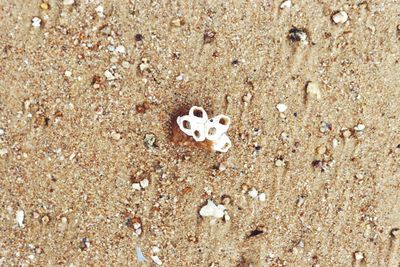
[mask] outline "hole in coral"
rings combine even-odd
[[[217,131],[218,130],[214,127],[211,127],[208,131],[208,135],[215,135]]]
[[[224,118],[220,118],[219,123],[223,125],[227,125],[228,123],[228,119]]]
[[[189,129],[190,131],[191,127],[190,122],[186,120],[184,121],[183,122],[183,126],[185,129]]]
[[[203,114],[202,110],[198,109],[195,109],[193,112],[193,113],[195,117],[203,118]]]
[[[197,130],[195,130],[194,133],[195,137],[199,138],[200,136],[200,132]]]
[[[228,149],[229,148],[229,144],[227,141],[222,148],[222,150]]]

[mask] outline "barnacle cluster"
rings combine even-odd
[[[201,107],[194,106],[190,108],[188,115],[178,116],[176,121],[181,131],[187,135],[192,137],[197,142],[202,142],[207,140],[212,142],[212,150],[222,152],[227,152],[232,145],[230,140],[226,133],[229,127],[231,122],[230,118],[224,115],[219,115],[209,119],[207,114],[205,110]]]

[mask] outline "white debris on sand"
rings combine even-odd
[[[213,201],[209,200],[208,200],[207,204],[201,208],[200,212],[198,213],[203,217],[210,217],[221,218],[224,216],[224,212],[225,208],[223,205],[219,205],[217,206]]]
[[[35,16],[32,20],[32,26],[36,28],[40,27],[41,26],[41,22],[42,20],[40,18],[36,17]]]
[[[344,11],[340,11],[336,13],[332,16],[333,23],[334,21],[337,24],[341,24],[345,23],[348,19],[348,16],[346,12]]]
[[[162,265],[162,261],[160,260],[158,256],[154,255],[152,256],[151,257],[152,261],[156,264],[158,265]]]
[[[289,9],[292,5],[292,4],[291,0],[286,0],[284,1],[280,4],[280,8],[283,9],[287,8]]]
[[[142,252],[140,247],[136,246],[135,251],[136,249],[136,253],[137,261],[141,263],[141,262],[145,262],[146,260]]]
[[[321,92],[317,84],[312,82],[310,82],[307,84],[306,91],[308,100],[310,98],[314,98],[318,100],[322,99],[321,98]]]
[[[75,2],[75,0],[63,0],[63,5],[73,5]]]
[[[18,225],[20,228],[24,228],[24,222],[23,224],[24,218],[24,211],[22,210],[18,210],[16,213],[16,220],[18,224]]]
[[[276,107],[278,111],[282,113],[286,111],[287,110],[287,106],[285,104],[281,103],[278,103]]]

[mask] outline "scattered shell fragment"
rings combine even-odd
[[[75,0],[63,0],[63,5],[73,5],[75,2]]]
[[[358,132],[362,132],[365,128],[365,125],[361,124],[358,124],[358,125],[354,127],[354,130]]]
[[[275,166],[277,167],[281,167],[285,166],[285,162],[283,160],[279,159],[278,158],[275,162]]]
[[[9,151],[5,148],[1,148],[3,149],[0,149],[0,156],[3,156],[7,154],[8,152]]]
[[[280,5],[280,7],[281,9],[290,8],[292,4],[291,1],[292,0],[287,0],[283,1]]]
[[[321,99],[321,92],[317,84],[313,82],[309,82],[307,85],[306,89],[307,97],[310,98],[314,98],[318,100]]]
[[[23,224],[24,218],[24,211],[22,210],[18,210],[16,213],[16,220],[18,224],[18,225],[20,228],[24,228],[24,222]]]
[[[276,107],[278,111],[282,113],[286,111],[287,110],[287,106],[285,104],[281,103],[279,103]]]
[[[264,193],[260,193],[258,197],[261,202],[265,202],[266,200],[266,194]]]
[[[125,54],[126,52],[126,48],[124,47],[125,46],[119,45],[115,48],[115,52],[122,54]]]
[[[345,23],[348,19],[348,16],[346,12],[344,11],[340,11],[336,13],[332,16],[332,20],[337,24],[341,24]]]
[[[41,22],[42,20],[40,18],[36,17],[35,16],[32,20],[32,26],[36,28],[40,27],[41,26]]]
[[[223,205],[219,205],[217,206],[212,200],[208,200],[207,204],[201,208],[201,209],[199,213],[202,217],[210,217],[221,218],[224,216],[224,212],[225,208]]]
[[[250,197],[255,198],[253,199],[257,198],[258,194],[258,191],[254,188],[252,188],[248,193]]]
[[[156,264],[158,265],[162,265],[162,261],[160,260],[158,256],[154,255],[152,256],[151,257],[152,261]]]
[[[356,260],[356,261],[360,261],[364,259],[364,256],[362,252],[356,251],[358,252],[355,252],[354,256]]]

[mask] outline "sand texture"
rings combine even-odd
[[[0,266],[259,266],[400,266],[400,1],[292,1],[281,6],[281,1],[226,1],[44,0],[0,0]],[[203,106],[210,116],[225,113],[233,122],[227,132],[234,146],[226,153],[217,153],[207,150],[209,146],[183,142],[173,129],[177,113],[194,105]],[[222,218],[204,217],[198,212],[210,200],[226,209]]]

